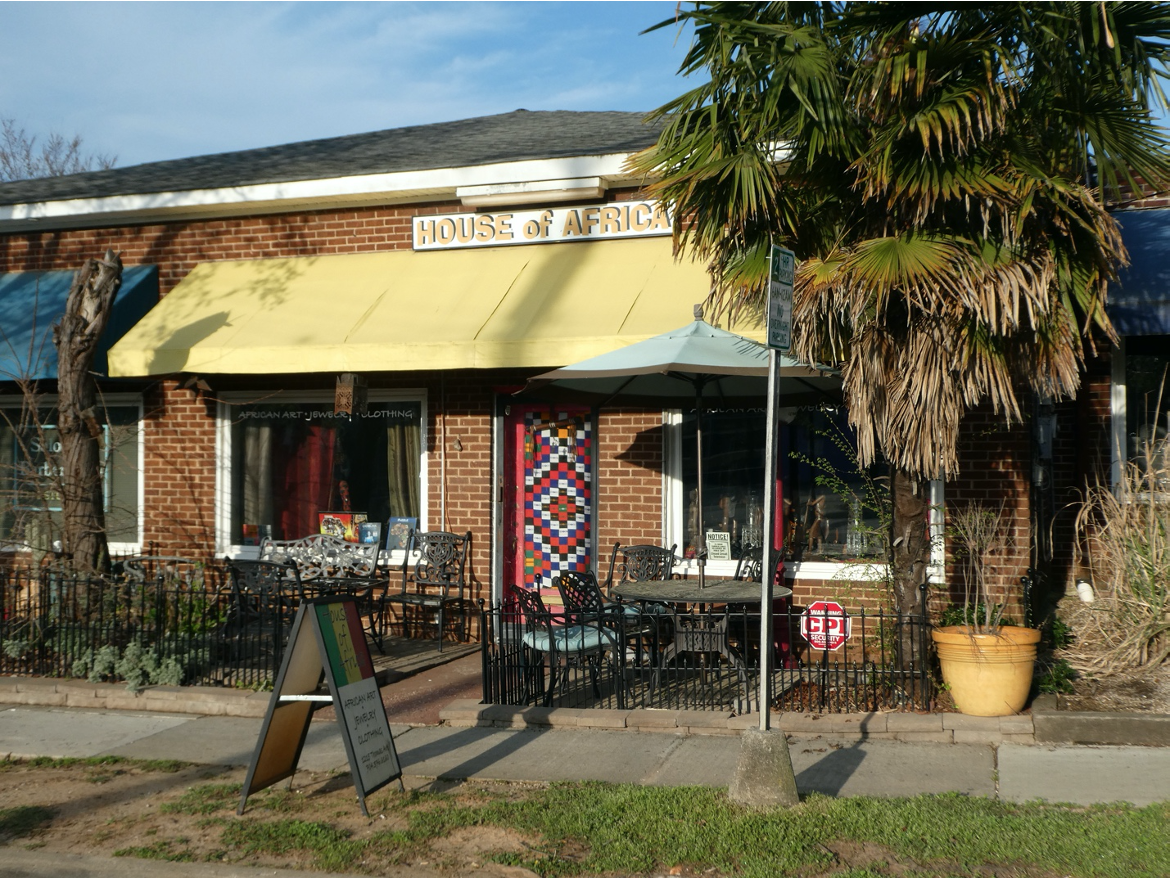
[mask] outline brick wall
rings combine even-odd
[[[644,543],[659,544],[662,539],[663,495],[662,491],[663,461],[662,415],[660,411],[647,412],[628,409],[610,409],[602,412],[598,419],[598,457],[599,461],[597,510],[598,523],[597,548],[599,572],[605,577],[614,543],[634,544]]]
[[[1005,426],[1002,416],[995,415],[987,405],[968,412],[964,419],[959,442],[960,475],[946,484],[945,501],[948,528],[954,514],[971,503],[980,503],[993,511],[1001,510],[1008,520],[1010,544],[985,575],[994,601],[1007,603],[1009,615],[1019,622],[1023,621],[1020,580],[1031,564],[1031,523],[1030,474],[1032,459],[1030,424]],[[962,564],[956,562],[956,546],[949,536],[946,541],[947,561],[947,583],[945,588],[931,600],[935,611],[950,602],[962,603],[964,591]]]
[[[1054,485],[1053,556],[1048,575],[1052,594],[1058,597],[1082,573],[1074,529],[1078,507],[1087,486],[1109,482],[1111,462],[1111,355],[1108,345],[1098,345],[1099,356],[1088,358],[1077,398],[1057,407],[1058,425],[1054,446]]]
[[[124,265],[158,265],[160,274],[160,292],[164,296],[199,263],[213,261],[312,256],[375,252],[410,248],[410,217],[422,213],[460,210],[457,204],[445,203],[425,206],[325,211],[106,228],[18,234],[0,238],[0,271],[77,269],[85,259],[102,255],[109,248],[121,253]]]
[[[430,496],[429,519],[432,527],[460,533],[471,531],[474,537],[468,575],[473,597],[490,599],[491,498],[491,417],[493,402],[491,387],[480,376],[460,374],[432,382],[430,389],[428,436],[430,453],[428,457]],[[444,493],[443,471],[444,467],[446,488]]]

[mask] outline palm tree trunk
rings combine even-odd
[[[97,389],[92,370],[96,346],[107,325],[111,306],[121,283],[122,263],[118,255],[108,249],[102,262],[91,258],[77,273],[69,292],[64,315],[53,331],[58,361],[58,432],[61,445],[60,459],[63,518],[62,549],[74,570],[85,573],[101,573],[109,569],[109,555],[105,529],[101,458],[102,427],[98,417]]]
[[[921,589],[926,580],[930,556],[929,511],[928,482],[907,472],[891,467],[891,492],[893,504],[890,563],[896,609],[901,617],[921,615],[922,610]],[[919,633],[916,626],[904,624],[899,627],[897,666],[906,671],[914,664],[925,660],[920,647],[915,648],[915,637]]]

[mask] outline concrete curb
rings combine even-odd
[[[973,717],[955,713],[773,714],[772,726],[792,735],[861,740],[973,744],[1031,743],[1170,747],[1170,715],[1125,712],[1100,713],[1057,710],[1056,696],[1040,696],[1034,701],[1030,714],[1002,717]],[[133,694],[124,685],[34,677],[0,677],[0,704],[251,718],[264,717],[271,693],[212,687],[147,687]],[[548,729],[580,728],[672,733],[677,735],[738,736],[745,730],[759,728],[759,714],[735,715],[727,712],[684,710],[613,710],[487,705],[471,700],[452,701],[439,712],[440,722],[449,726]],[[453,649],[452,655],[431,656],[414,666],[379,669],[378,678],[381,686],[460,657]]]
[[[736,715],[719,711],[617,710],[550,708],[526,706],[486,705],[466,699],[453,701],[439,712],[442,723],[453,727],[532,728],[583,728],[688,735],[741,735],[745,730],[759,729],[759,714]],[[829,714],[775,713],[771,725],[789,734],[803,737],[820,736],[844,739],[942,743],[975,743],[979,744],[1034,743],[1032,720],[1028,715],[1005,717],[970,717],[957,714],[905,714],[897,713]]]
[[[1058,710],[1056,695],[1048,695],[1035,698],[1032,709],[1036,741],[1040,743],[1122,745],[1170,747],[1170,715],[1129,712],[1117,712],[1107,713]]]
[[[269,692],[210,687],[182,687],[148,686],[132,694],[123,683],[93,683],[83,680],[65,680],[31,677],[0,677],[0,703],[35,706],[82,708],[96,710],[116,710],[256,718],[264,717],[271,696]]]

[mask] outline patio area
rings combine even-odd
[[[579,645],[558,649],[538,649],[529,635],[534,623],[554,627],[565,623],[564,615],[549,611],[547,619],[532,620],[514,608],[484,610],[484,704],[531,705],[551,708],[707,710],[746,714],[760,711],[759,612],[743,610],[694,611],[673,615],[667,624],[660,613],[625,610],[604,649],[591,650]],[[838,652],[812,649],[801,635],[801,609],[788,607],[774,615],[771,709],[815,713],[846,713],[929,709],[934,695],[933,678],[925,661],[927,630],[920,617],[900,617],[862,610],[851,613],[852,635],[849,644]],[[899,642],[911,652],[900,660],[896,650]]]

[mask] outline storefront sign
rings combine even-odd
[[[663,206],[652,201],[633,201],[591,206],[563,207],[491,213],[473,213],[414,217],[412,226],[414,250],[429,250],[560,242],[670,235],[672,230],[671,218]]]

